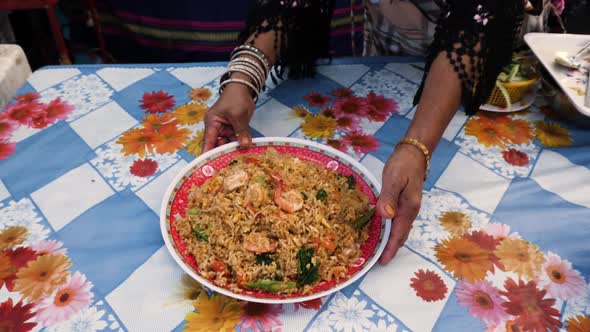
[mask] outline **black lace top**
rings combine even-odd
[[[443,51],[462,83],[462,102],[468,114],[474,114],[481,104],[485,103],[493,88],[497,77],[502,68],[510,62],[513,46],[519,33],[524,14],[524,0],[433,0],[442,9],[433,41],[428,52],[424,78],[413,102],[417,103],[420,98],[426,76],[433,61]],[[317,58],[330,56],[328,43],[334,0],[262,0],[257,3],[248,20],[247,27],[240,36],[241,43],[252,42],[261,32],[276,31],[275,46],[278,56],[273,74],[280,76],[289,68],[289,78],[297,78],[313,75]]]

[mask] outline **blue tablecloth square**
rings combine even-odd
[[[112,196],[81,215],[57,233],[69,251],[69,255],[78,269],[94,282],[96,288],[103,294],[108,294],[131,274],[136,268],[142,264],[158,249],[163,245],[159,227],[159,218],[134,194],[128,190]]]
[[[13,197],[17,200],[33,192],[74,168],[93,158],[94,154],[88,146],[65,122],[61,121],[46,129],[18,143],[13,156],[5,160],[0,160],[0,177]]]

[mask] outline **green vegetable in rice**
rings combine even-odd
[[[265,186],[266,186],[266,181],[264,177],[260,176],[257,176],[253,177],[254,182],[260,183],[261,184]]]
[[[206,242],[208,242],[208,236],[201,227],[197,226],[195,227],[194,227],[193,231],[197,239]]]
[[[356,229],[361,229],[370,222],[375,213],[375,208],[371,208],[368,213],[362,216],[358,219],[356,220],[354,224]]]
[[[236,160],[232,160],[229,164],[230,166],[233,165],[237,164],[239,162]]]
[[[347,179],[348,188],[350,189],[354,189],[355,187],[355,180],[353,175],[350,175],[346,177]]]
[[[269,265],[273,262],[273,258],[272,258],[270,253],[265,253],[261,254],[257,254],[256,257],[256,264],[259,265]]]
[[[323,189],[320,189],[316,194],[316,199],[322,201],[323,201],[328,197],[328,193]]]
[[[312,284],[319,279],[319,263],[313,264],[312,262],[312,258],[314,254],[314,248],[301,248],[297,254],[297,286],[301,287],[305,285]]]
[[[340,178],[344,177],[346,178],[346,182],[348,186],[348,189],[354,189],[355,187],[355,180],[353,175],[345,176],[344,176],[341,174],[337,174],[337,178]]]
[[[274,293],[278,293],[283,292],[296,287],[296,283],[292,281],[287,281],[265,280],[258,280],[260,281],[250,282],[244,284],[248,287],[254,289],[259,289],[267,292]]]
[[[301,193],[303,197],[303,199],[304,201],[308,199],[308,197],[306,193],[305,192],[301,192]]]
[[[198,215],[200,214],[200,210],[195,208],[191,208],[193,209],[189,210],[189,214],[192,215]]]

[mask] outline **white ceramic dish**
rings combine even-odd
[[[366,243],[365,249],[361,246],[362,255],[349,269],[347,279],[337,282],[326,282],[318,284],[310,294],[300,294],[281,296],[249,291],[237,292],[218,286],[198,273],[198,263],[183,249],[184,245],[174,226],[177,213],[183,215],[186,208],[188,191],[191,186],[201,184],[208,178],[214,175],[217,170],[222,169],[237,155],[250,151],[254,154],[272,146],[281,153],[286,153],[328,168],[344,175],[354,175],[358,185],[365,193],[369,193],[370,201],[375,202],[380,191],[381,185],[367,169],[351,157],[333,148],[307,140],[290,138],[268,137],[254,139],[252,146],[247,149],[239,149],[237,143],[227,144],[210,151],[200,156],[184,168],[175,178],[166,191],[160,210],[161,231],[167,248],[174,259],[184,271],[204,286],[214,291],[240,300],[263,303],[287,303],[302,302],[324,297],[344,288],[353,283],[367,273],[376,262],[383,251],[390,232],[391,222],[377,216],[373,217],[369,226],[369,239]]]
[[[590,35],[557,34],[541,33],[530,33],[524,36],[526,42],[534,53],[566,94],[578,111],[587,116],[590,116],[590,107],[584,106],[584,100],[587,87],[588,75],[588,70],[590,70],[590,51],[578,57],[584,64],[580,70],[569,69],[555,63],[555,57],[557,52],[562,51],[574,54],[590,41]]]

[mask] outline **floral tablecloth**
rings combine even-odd
[[[47,67],[35,72],[0,116],[0,330],[95,331],[217,331],[228,330],[253,331],[513,331],[590,331],[590,133],[560,122],[541,99],[527,110],[511,114],[481,113],[468,119],[461,111],[453,119],[433,157],[431,174],[425,184],[422,208],[407,243],[388,266],[377,266],[355,284],[325,299],[291,305],[265,305],[245,303],[205,291],[176,265],[165,248],[160,232],[158,211],[165,190],[175,175],[200,153],[204,114],[217,98],[218,77],[224,72],[223,63],[173,65]],[[316,79],[273,83],[260,99],[250,127],[254,136],[288,136],[316,140],[351,154],[379,178],[385,161],[408,127],[415,110],[411,102],[422,74],[420,64],[404,58],[377,58],[339,61],[320,66]]]

